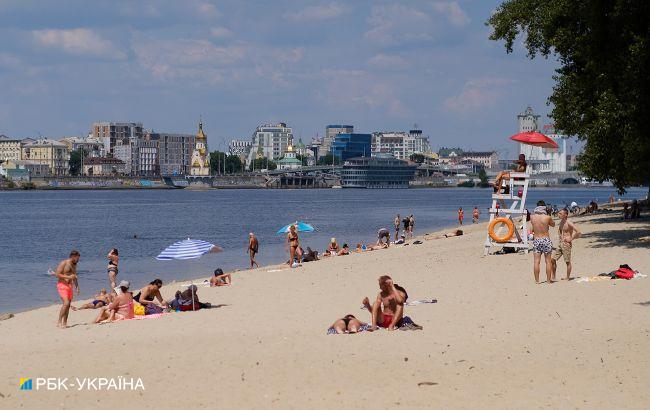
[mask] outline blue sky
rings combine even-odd
[[[352,123],[358,131],[407,130],[416,124],[430,136],[432,148],[458,145],[473,149],[514,150],[506,138],[516,131],[515,115],[529,105],[544,116],[549,110],[545,102],[552,89],[553,61],[527,59],[521,49],[507,56],[502,45],[488,40],[489,28],[483,24],[499,2],[483,0],[465,1],[244,1],[175,0],[103,1],[69,0],[50,1],[0,0],[0,133],[18,137],[79,135],[88,131],[93,121],[142,121],[146,128],[172,132],[194,132],[200,115],[212,149],[223,149],[230,138],[249,138],[257,124],[284,121],[305,141],[316,135],[323,135],[326,124]]]

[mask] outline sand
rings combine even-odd
[[[650,408],[650,392],[646,387],[650,372],[650,278],[585,283],[571,282],[534,285],[532,273],[532,255],[519,254],[483,256],[485,225],[465,227],[467,235],[309,263],[297,269],[264,268],[233,273],[233,287],[199,288],[200,299],[225,306],[191,313],[174,313],[159,319],[92,325],[93,311],[71,312],[69,330],[56,329],[57,306],[28,311],[0,323],[3,364],[0,369],[0,408],[105,408],[114,407],[243,409],[248,408],[478,408]],[[575,276],[588,276],[615,269],[622,262],[650,275],[650,241],[637,239],[650,236],[649,221],[623,222],[611,215],[575,219],[586,235],[574,245]],[[326,329],[337,318],[349,313],[368,318],[359,307],[363,296],[377,296],[377,277],[387,273],[408,290],[411,299],[436,298],[439,303],[406,308],[406,313],[425,328],[421,331],[382,331],[352,335],[326,335]],[[113,377],[142,378],[145,391],[19,391],[19,377]],[[175,289],[166,285],[163,295],[170,298]]]

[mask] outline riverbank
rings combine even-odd
[[[87,408],[99,401],[105,407],[125,402],[167,408],[179,406],[218,408],[363,408],[401,406],[408,408],[465,407],[538,407],[643,408],[650,398],[644,383],[650,375],[647,351],[650,346],[650,321],[647,314],[650,277],[628,281],[578,282],[534,285],[532,275],[532,256],[521,253],[483,257],[484,225],[465,226],[465,235],[320,261],[294,269],[278,266],[233,273],[232,287],[199,288],[199,297],[221,307],[189,313],[174,313],[158,319],[98,325],[89,324],[96,311],[72,312],[67,331],[55,328],[57,305],[21,313],[0,323],[6,361],[0,372],[0,402],[7,407],[41,408],[46,407]],[[650,273],[650,227],[647,219],[623,222],[615,213],[575,218],[585,235],[574,245],[574,275],[585,277],[612,270],[624,262],[646,274]],[[408,290],[410,299],[436,298],[439,303],[407,307],[405,312],[425,330],[365,333],[357,335],[326,336],[326,328],[337,318],[350,312],[367,321],[368,315],[359,308],[362,297],[377,295],[376,278],[387,273]],[[145,391],[18,391],[18,377],[119,377],[142,378]],[[171,298],[177,287],[170,284],[162,289],[164,297]]]

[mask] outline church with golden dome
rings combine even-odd
[[[195,142],[195,146],[191,158],[191,163],[190,176],[210,176],[210,158],[207,143],[207,138],[202,128],[202,122],[199,122],[199,127]]]

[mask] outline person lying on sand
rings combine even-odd
[[[426,235],[425,240],[441,239],[446,238],[458,236],[462,236],[463,235],[463,231],[461,229],[457,229],[457,230],[439,235]]]
[[[362,327],[368,325],[358,320],[353,314],[348,314],[342,318],[337,320],[332,324],[331,328],[334,329],[337,334],[355,333],[359,332]]]
[[[133,301],[133,297],[132,293],[128,291],[130,284],[127,280],[122,280],[118,285],[120,292],[111,303],[101,309],[94,323],[99,323],[107,319],[112,322],[112,321],[126,319],[132,319],[134,316]]]
[[[318,251],[313,250],[309,247],[307,247],[307,249],[303,257],[302,261],[304,262],[308,262],[315,261],[319,260],[318,255]]]
[[[408,296],[403,288],[398,289],[389,276],[384,275],[378,278],[380,291],[373,305],[371,306],[367,297],[362,301],[364,307],[370,311],[372,318],[372,325],[370,330],[376,330],[378,326],[390,330],[394,330],[398,322],[402,319],[404,308],[404,304]]]
[[[393,243],[397,245],[399,244],[403,244],[405,243],[405,239],[406,239],[404,235],[401,235],[398,240],[397,240]]]
[[[182,291],[177,291],[175,295],[175,299],[170,302],[172,309],[177,310],[185,311],[194,310],[198,310],[202,308],[207,308],[211,307],[211,303],[204,303],[200,302],[197,292],[198,289],[197,286],[192,284],[186,290]]]
[[[338,254],[340,256],[344,255],[348,255],[350,254],[349,247],[347,243],[345,243],[341,249]]]
[[[103,307],[109,304],[112,300],[111,295],[106,292],[108,291],[104,288],[102,288],[99,293],[94,295],[94,300],[83,305],[77,308],[73,306],[71,308],[73,311],[85,309],[95,309]]]
[[[366,249],[371,251],[376,250],[387,249],[389,244],[383,243],[379,244],[368,244],[366,247]]]
[[[214,276],[210,278],[210,287],[225,286],[232,284],[231,283],[231,275],[229,274],[224,274],[223,270],[221,268],[217,268],[214,272]]]

